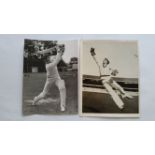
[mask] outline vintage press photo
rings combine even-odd
[[[78,73],[78,41],[59,41],[55,40],[51,41],[37,40],[25,39],[24,44],[24,54],[23,77],[23,115],[38,114],[76,114],[78,111],[78,80],[77,81]]]
[[[139,78],[138,45],[137,41],[121,41],[91,40],[81,41],[80,64],[80,94],[81,92],[80,101],[80,106],[79,108],[81,116],[94,116],[117,117],[139,117]]]

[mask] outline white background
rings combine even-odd
[[[16,0],[12,1],[8,0],[1,0],[0,9],[0,33],[45,33],[49,34],[76,33],[84,34],[88,33],[101,34],[153,34],[155,30],[154,13],[155,15],[154,0],[107,0],[88,0],[80,0],[76,1],[72,0],[46,0],[42,1],[36,0],[25,0],[27,1]],[[95,154],[100,155],[106,154],[111,155],[116,154],[120,155],[143,154],[154,154],[155,126],[153,122],[107,122],[102,122],[0,122],[0,147],[1,145],[0,154],[8,155],[13,154],[20,155],[35,154],[39,155],[44,154],[48,155],[55,154],[77,155],[82,154],[86,154],[91,155]],[[154,116],[154,107],[150,108],[150,103],[153,107],[154,99],[154,67],[154,48],[150,45],[148,46],[144,46],[145,51],[141,52],[141,82],[145,91],[142,97],[146,107],[143,107],[143,112],[146,111],[152,115],[146,120],[151,120]],[[19,61],[15,63],[12,59],[8,65],[15,67],[21,63],[21,58]],[[14,80],[21,80],[20,76],[16,79],[18,73],[11,76],[14,76]],[[6,60],[11,59],[12,54],[9,58],[3,56]],[[150,54],[148,50],[148,47],[153,50]],[[15,100],[17,91],[14,87],[15,95],[14,101]],[[4,69],[7,66],[1,66],[0,70]],[[0,89],[3,82],[6,82],[1,80]],[[9,78],[1,73],[1,74],[1,76]],[[148,43],[152,43],[153,41],[149,40]],[[18,97],[18,104],[20,100],[18,95]],[[11,82],[9,83],[13,86]],[[8,94],[9,99],[10,94]]]

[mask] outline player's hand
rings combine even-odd
[[[95,50],[95,48],[91,48],[90,51],[91,55],[94,56],[96,55]]]
[[[116,69],[112,71],[111,75],[115,76],[120,72]]]

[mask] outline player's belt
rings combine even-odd
[[[109,75],[102,75],[99,77],[107,77],[111,75]]]
[[[47,76],[48,79],[60,79],[60,77],[55,77]]]
[[[46,78],[54,79],[57,77],[46,76],[48,77]]]

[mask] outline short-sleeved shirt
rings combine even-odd
[[[104,76],[110,76],[112,72],[112,69],[108,66],[105,68],[101,67],[101,75]]]

